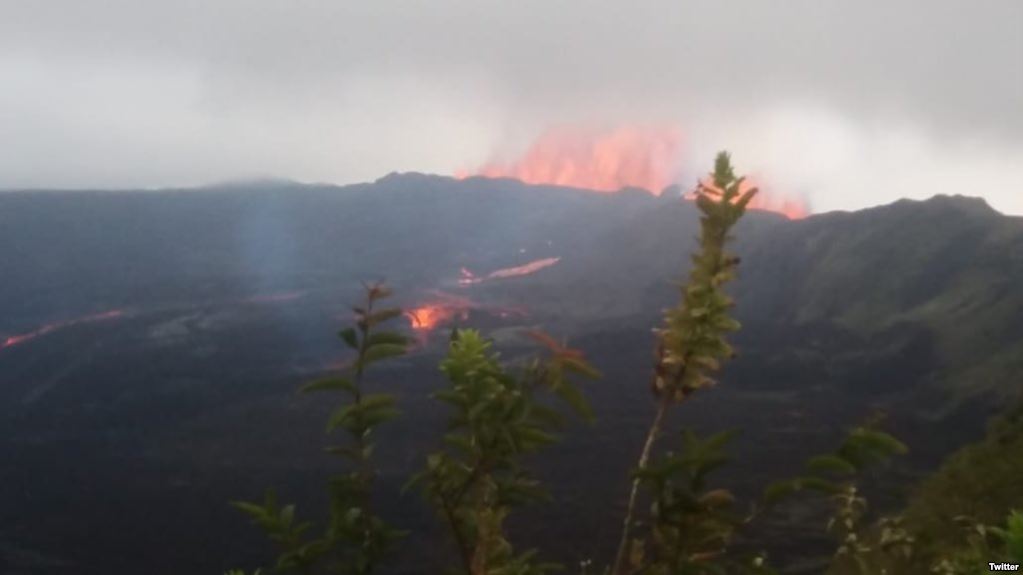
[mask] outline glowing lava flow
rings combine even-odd
[[[567,186],[603,192],[612,192],[628,187],[643,188],[655,195],[660,195],[665,188],[677,182],[681,169],[681,137],[678,130],[666,128],[627,126],[609,131],[598,131],[564,127],[549,130],[541,135],[518,160],[509,163],[493,161],[475,170],[457,173],[456,177],[480,176],[494,178],[514,178],[530,184],[549,184]],[[766,191],[761,187],[761,193],[749,204],[751,209],[776,212],[792,219],[802,218],[810,214],[807,205],[800,199]]]
[[[34,331],[23,334],[8,337],[0,342],[0,350],[24,343],[62,329],[85,323],[89,323],[120,318],[124,315],[124,310],[112,310],[61,322],[56,322],[44,325]]]
[[[461,309],[456,307],[443,304],[428,304],[413,309],[406,312],[407,317],[409,318],[413,329],[419,331],[431,331],[439,325],[447,322],[457,314],[461,315],[464,320],[467,315],[469,309]]]
[[[456,317],[464,321],[468,319],[470,310],[477,309],[485,311],[502,318],[506,318],[516,315],[525,315],[524,311],[516,309],[479,306],[467,298],[438,292],[434,292],[432,301],[404,311],[412,329],[425,335],[441,325],[450,323]],[[556,264],[560,261],[560,256],[536,260],[519,266],[499,269],[484,276],[478,276],[465,268],[461,268],[461,276],[457,282],[461,285],[471,285],[493,280],[528,275]]]
[[[555,265],[560,261],[561,257],[553,257],[533,261],[523,265],[500,269],[481,277],[474,274],[469,270],[465,268],[461,268],[461,277],[458,281],[460,285],[469,285],[476,284],[491,280],[523,276],[532,274],[542,269]]]
[[[476,306],[468,299],[438,292],[434,294],[435,300],[429,303],[407,310],[405,314],[408,319],[413,330],[421,332],[429,332],[440,325],[448,322],[457,316],[463,320],[467,319],[469,311]]]
[[[433,292],[430,300],[404,312],[412,329],[424,337],[438,327],[449,324],[457,318],[462,321],[468,320],[470,311],[478,310],[503,319],[515,316],[526,316],[525,312],[520,309],[484,305],[480,305],[466,298],[441,292]]]

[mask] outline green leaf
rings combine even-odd
[[[556,441],[556,436],[535,427],[529,426],[523,426],[516,430],[516,434],[521,441],[525,449],[531,449],[537,446],[550,444]]]
[[[566,370],[591,379],[598,379],[602,377],[601,372],[582,359],[571,357],[566,357],[561,360],[562,365]]]
[[[395,408],[380,408],[366,414],[363,419],[363,423],[368,427],[373,427],[398,416],[402,412]]]
[[[855,465],[847,460],[837,455],[830,454],[816,456],[807,461],[806,466],[807,470],[816,473],[833,473],[847,475],[855,473],[856,469]]]
[[[758,192],[758,188],[754,187],[746,191],[734,204],[741,210],[745,210],[749,203]]]
[[[816,477],[800,477],[792,479],[786,480],[773,483],[765,489],[763,497],[767,504],[773,504],[794,493],[806,490],[816,491],[831,494],[836,493],[841,490],[841,486],[827,480]]]
[[[874,429],[864,428],[858,428],[852,432],[849,438],[862,446],[873,451],[888,455],[901,455],[908,452],[908,447],[903,443],[889,434]]]
[[[328,420],[326,428],[327,432],[330,432],[341,426],[347,427],[352,420],[354,415],[359,411],[359,406],[355,403],[343,406],[334,411]]]
[[[363,397],[360,405],[362,422],[367,427],[372,427],[387,420],[392,419],[400,413],[394,406],[396,402],[395,396],[388,394],[371,394]]]
[[[820,492],[828,494],[832,494],[840,492],[842,488],[840,485],[825,479],[817,477],[803,477],[799,479],[799,481],[802,488]]]
[[[354,328],[349,327],[342,330],[337,334],[351,349],[356,350],[359,348],[356,332]]]
[[[294,518],[295,509],[295,505],[285,505],[281,510],[279,514],[279,519],[281,524],[285,527],[290,526]]]
[[[407,346],[411,340],[406,336],[400,333],[383,331],[381,332],[375,332],[369,335],[367,339],[367,346],[371,347],[380,344],[389,344]]]
[[[234,507],[242,511],[257,520],[264,519],[268,516],[267,511],[263,506],[249,502],[239,501],[229,503]]]
[[[381,343],[368,348],[362,359],[363,367],[370,364],[387,358],[400,356],[405,354],[407,350],[405,345],[401,345],[390,343]]]
[[[377,409],[389,407],[393,406],[396,403],[397,399],[393,394],[368,394],[364,396],[361,401],[361,407],[363,410],[370,411]]]
[[[555,388],[555,393],[561,398],[588,423],[595,422],[595,416],[590,405],[581,391],[576,386],[563,382]]]
[[[728,506],[735,502],[735,497],[731,492],[725,489],[717,489],[706,492],[700,497],[699,502],[707,508],[714,509]]]

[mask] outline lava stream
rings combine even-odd
[[[438,327],[452,323],[456,319],[467,321],[470,311],[475,310],[483,311],[501,318],[506,318],[525,315],[524,310],[512,308],[478,304],[467,298],[440,292],[433,292],[431,298],[426,302],[406,310],[405,315],[412,329],[424,337]]]
[[[62,329],[81,324],[116,319],[124,316],[124,310],[116,309],[104,312],[64,321],[46,324],[30,332],[25,333],[8,337],[0,343],[0,349],[3,349],[24,343],[46,335]]]
[[[474,274],[469,270],[465,268],[461,268],[461,276],[458,282],[461,285],[469,285],[481,283],[492,280],[523,276],[532,274],[538,271],[556,264],[560,261],[561,257],[552,257],[537,260],[518,266],[499,269],[484,276],[478,276]]]

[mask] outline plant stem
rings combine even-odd
[[[633,479],[621,536],[613,568],[611,572],[612,575],[621,575],[627,554],[639,491],[641,481],[639,477]],[[664,418],[673,397],[666,390],[659,405],[654,419],[647,435],[638,463],[637,470],[643,470],[648,463],[656,439],[660,434]]]
[[[472,575],[472,563],[471,556],[472,552],[458,524],[453,507],[447,502],[442,499],[440,502],[459,549],[459,553],[467,575]]]

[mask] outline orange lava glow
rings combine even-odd
[[[473,310],[481,311],[491,316],[506,319],[516,317],[523,317],[527,315],[523,309],[479,304],[465,297],[450,294],[445,292],[435,291],[430,294],[429,300],[405,311],[405,315],[409,322],[411,328],[424,339],[434,330],[439,327],[452,324],[456,320],[465,321],[469,319],[469,312]]]
[[[405,313],[413,330],[425,333],[429,332],[441,325],[449,323],[455,318],[467,319],[469,310],[478,307],[469,299],[440,292],[434,292],[430,302],[422,304],[414,308],[408,309]]]
[[[509,163],[491,162],[475,170],[458,172],[455,177],[480,176],[494,178],[513,178],[531,184],[554,184],[611,193],[626,187],[641,188],[659,196],[665,188],[678,182],[681,158],[681,134],[676,128],[625,126],[608,132],[566,127],[549,130],[541,135],[518,160]],[[793,220],[809,216],[809,207],[803,199],[764,189],[762,185],[760,192],[750,205],[750,209],[777,212]]]
[[[749,204],[749,209],[768,211],[778,213],[783,215],[790,219],[802,219],[806,217],[810,214],[809,210],[805,202],[796,198],[788,198],[766,194],[761,191]]]
[[[561,257],[553,257],[536,260],[523,265],[507,268],[500,269],[481,277],[474,274],[469,270],[465,268],[461,268],[461,276],[459,280],[459,284],[464,285],[470,285],[492,280],[523,276],[532,274],[538,271],[556,264],[560,261]]]
[[[790,219],[803,219],[809,215],[810,211],[805,201],[796,197],[788,197],[782,194],[767,192],[762,185],[747,176],[743,181],[739,191],[743,193],[754,187],[758,187],[758,192],[748,205],[748,209],[774,212],[785,216]],[[707,187],[714,188],[709,179],[705,179],[700,182]],[[694,195],[688,194],[686,199],[692,199]]]
[[[495,178],[514,178],[530,184],[551,184],[611,192],[627,187],[637,187],[658,194],[676,179],[680,155],[681,139],[680,133],[674,129],[628,126],[609,131],[598,131],[564,127],[549,130],[540,136],[519,160],[511,163],[492,162],[471,173],[464,173],[459,176],[474,175]]]
[[[0,342],[0,349],[11,347],[36,339],[64,328],[80,324],[121,318],[124,314],[124,310],[112,310],[104,312],[64,321],[46,324],[30,332],[12,336],[6,338]]]
[[[456,309],[452,307],[441,304],[427,304],[408,311],[407,314],[410,320],[412,329],[420,331],[431,331],[439,325],[443,323],[447,323],[456,313]]]

